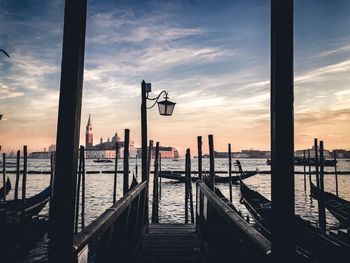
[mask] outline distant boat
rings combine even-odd
[[[180,161],[178,159],[174,159],[171,161]]]
[[[185,181],[185,176],[181,175],[183,174],[167,172],[163,171],[165,172],[159,172],[159,177],[165,178],[168,179],[175,180],[179,182],[184,183]],[[249,172],[244,172],[240,175],[232,176],[231,180],[233,184],[238,184],[239,178],[244,179],[248,178],[257,174],[259,172],[257,171],[247,171]],[[231,179],[227,176],[220,176],[216,175],[215,178],[215,182],[218,183],[228,183],[230,180]],[[191,177],[192,181],[194,182],[198,180],[199,179],[198,176],[193,176],[195,177]]]
[[[106,159],[98,159],[96,160],[92,160],[96,163],[112,163],[112,160]]]
[[[6,191],[4,194],[4,187],[0,188],[0,200],[3,200],[4,199],[4,195],[5,196],[10,192],[11,188],[11,183],[9,178],[7,176],[6,187]]]

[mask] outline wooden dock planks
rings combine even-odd
[[[198,263],[203,262],[200,246],[200,241],[193,224],[150,224],[147,231],[136,259],[135,263]]]

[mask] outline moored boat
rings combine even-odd
[[[18,225],[21,220],[27,220],[38,214],[45,206],[48,202],[50,198],[51,194],[51,185],[39,193],[29,198],[26,198],[25,201],[19,199],[15,200],[11,200],[0,204],[0,223],[5,224],[13,224]]]
[[[9,178],[7,176],[7,180],[5,186],[7,187],[4,187],[0,188],[0,201],[3,200],[6,195],[10,192],[11,188],[11,183]]]
[[[298,216],[295,216],[295,234],[297,250],[307,253],[312,259],[315,259],[319,262],[345,262],[345,256],[349,256],[350,246],[347,244],[327,234],[323,233],[316,227],[312,226],[310,222],[305,220]],[[256,191],[252,190],[241,181],[240,185],[241,193],[241,201],[247,208],[253,217],[257,228],[266,238],[271,239],[272,215],[272,209],[270,200],[269,200]]]
[[[325,206],[329,211],[338,221],[344,225],[349,226],[350,226],[350,202],[335,195],[329,192],[324,191],[324,202]],[[321,190],[311,182],[310,183],[311,193],[311,197],[312,197],[318,200],[319,199],[321,194]]]

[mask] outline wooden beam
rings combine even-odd
[[[84,61],[87,0],[80,0],[70,1],[66,0],[65,4],[61,74],[60,93],[59,102],[56,149],[56,167],[53,188],[53,195],[50,210],[50,227],[49,262],[73,262],[73,240],[74,214],[76,187],[76,177],[79,141],[83,82]]]
[[[295,240],[293,228],[295,219],[294,202],[294,117],[293,109],[294,93],[293,46],[293,0],[271,0],[271,163],[271,181],[272,188],[271,192],[272,200],[272,254],[274,258],[274,262],[283,262],[286,258],[292,262],[295,255]]]
[[[212,189],[214,192],[215,186],[215,169],[214,152],[214,146],[213,135],[209,135],[208,138],[209,142],[209,146],[210,164],[210,181]]]
[[[123,166],[124,166],[123,170],[124,174],[123,181],[123,195],[124,195],[128,192],[129,188],[129,149],[130,135],[130,131],[129,129],[125,129],[124,142],[124,153]]]
[[[203,179],[202,172],[202,136],[198,136],[197,139],[198,155],[198,176],[201,181]]]

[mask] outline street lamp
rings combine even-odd
[[[173,112],[176,103],[172,102],[173,101],[168,100],[168,92],[164,90],[160,92],[160,94],[156,97],[150,99],[149,94],[151,91],[151,83],[147,83],[143,80],[141,84],[141,125],[142,147],[142,181],[147,181],[147,109],[151,109],[158,103],[159,114],[163,116],[171,116]],[[151,107],[147,107],[147,100],[154,101]],[[164,100],[160,101],[159,100],[163,94]]]

